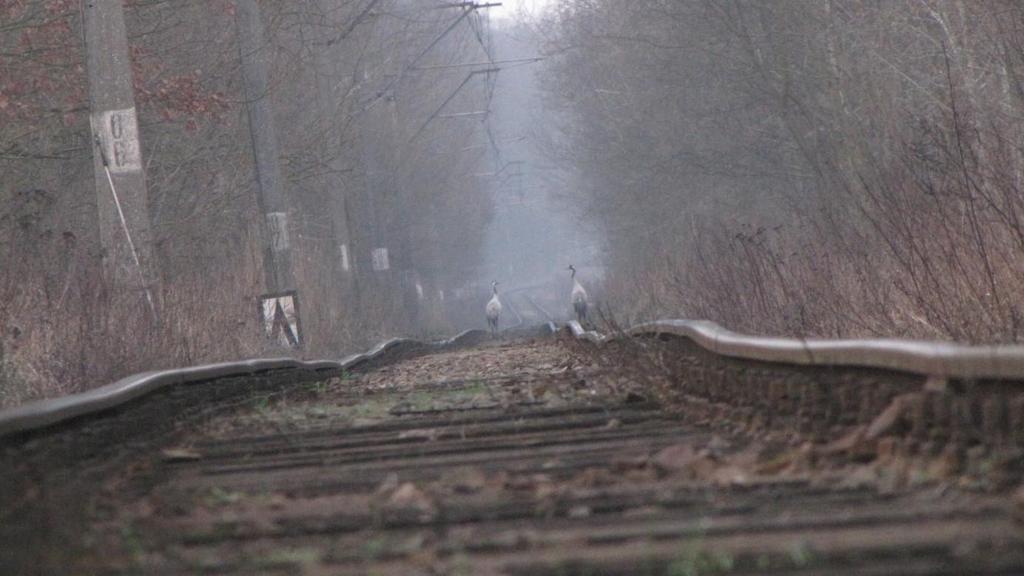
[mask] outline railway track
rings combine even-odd
[[[1003,382],[951,381],[940,392],[934,379],[870,368],[830,369],[776,365],[715,355],[677,338],[659,337],[595,347],[568,337],[525,336],[520,328],[499,339],[471,339],[447,348],[406,347],[345,369],[271,370],[161,390],[103,412],[1,437],[0,572],[15,574],[691,574],[1016,574],[1024,572],[1024,537],[1008,487],[1019,481],[1020,443],[1013,437],[1018,387]],[[1001,417],[983,416],[993,397],[1005,401]],[[519,316],[523,324],[547,313],[536,306]],[[522,294],[512,299],[527,310],[531,302]],[[927,403],[914,400],[927,388]]]
[[[554,326],[558,319],[552,314],[529,293],[542,289],[546,285],[537,285],[510,290],[504,294],[508,308],[514,318],[513,322],[506,325],[503,330],[507,332],[540,325]]]

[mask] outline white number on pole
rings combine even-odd
[[[340,259],[341,267],[343,271],[348,272],[350,268],[349,252],[347,244],[341,244],[339,247]]]
[[[372,266],[375,271],[385,271],[389,270],[389,257],[387,248],[375,248],[372,252]]]
[[[142,167],[136,111],[134,107],[128,109],[99,112],[92,115],[91,120],[94,130],[98,133],[101,145],[111,173],[124,173],[141,171]]]
[[[267,227],[270,235],[271,247],[275,253],[285,251],[290,248],[287,220],[287,214],[283,212],[272,212],[266,214]]]

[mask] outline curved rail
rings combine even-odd
[[[506,299],[508,308],[516,318],[516,322],[513,324],[502,329],[502,332],[521,327],[524,323],[524,320],[518,308],[511,297]],[[511,291],[506,293],[509,297],[516,291]]]
[[[1024,345],[967,346],[949,343],[884,339],[827,340],[763,337],[738,334],[709,321],[675,320],[660,320],[634,326],[621,334],[631,336],[655,336],[667,334],[687,338],[706,350],[722,356],[773,363],[812,366],[877,368],[944,378],[1012,380],[1024,380]],[[479,330],[469,330],[449,339],[430,344],[409,339],[392,339],[381,343],[364,353],[350,356],[339,361],[329,360],[302,361],[289,358],[258,359],[148,372],[127,377],[108,385],[85,392],[54,399],[35,402],[0,412],[0,437],[19,432],[43,428],[72,418],[105,410],[167,387],[274,370],[347,370],[376,358],[400,345],[439,348],[462,344],[485,333]],[[567,324],[575,337],[599,344],[613,338],[595,331],[587,331],[575,320]],[[548,313],[531,298],[524,296],[526,301],[549,319],[546,325],[553,333],[555,327]]]
[[[538,311],[545,319],[546,324],[554,327],[555,321],[553,315],[549,312],[531,296],[524,294],[524,298],[528,303],[532,307]]]
[[[525,292],[543,287],[547,284],[537,284],[529,286],[522,287],[511,290],[505,292],[507,305],[510,310],[516,317],[516,322],[512,325],[505,327],[502,332],[521,328],[525,325],[525,321],[519,308],[516,304],[514,296],[521,298],[528,305],[535,310],[545,319],[543,323],[549,332],[553,333],[557,331],[557,327],[550,313],[540,305],[530,296]]]
[[[81,393],[30,403],[0,412],[0,437],[20,432],[44,428],[76,417],[103,411],[171,386],[190,384],[221,378],[243,376],[274,370],[306,370],[311,371],[348,370],[375,359],[390,351],[401,347],[438,349],[462,345],[486,333],[480,330],[467,330],[449,339],[433,342],[424,342],[403,338],[390,339],[380,343],[364,353],[351,355],[341,360],[319,360],[303,361],[290,358],[257,359],[147,372],[126,377],[110,384]]]
[[[1020,457],[1008,435],[983,425],[985,452],[975,450],[974,422],[959,424],[960,409],[943,409],[951,421],[920,429],[910,422],[875,433],[875,420],[902,384],[917,387],[919,378],[828,379],[829,370],[718,370],[720,362],[678,337],[657,344],[688,358],[665,366],[685,397],[685,415],[666,408],[667,397],[617,387],[619,376],[638,375],[616,350],[594,349],[613,363],[560,362],[579,355],[559,342],[525,341],[396,366],[386,387],[363,381],[304,390],[334,373],[267,374],[166,391],[96,419],[79,420],[1,452],[13,465],[0,467],[0,541],[19,544],[0,548],[0,563],[11,573],[146,571],[156,557],[164,574],[216,570],[220,573],[306,572],[403,573],[421,570],[425,553],[436,573],[449,573],[467,565],[493,574],[633,573],[640,564],[653,573],[677,573],[680,567],[706,566],[711,572],[778,573],[1020,573],[1024,565],[1024,534],[1015,530],[1012,507],[1002,495],[957,490],[961,478],[983,487],[973,469],[1010,486],[996,462]],[[948,442],[939,461],[956,470],[948,477],[933,474],[936,441]],[[298,394],[268,403],[259,392],[291,389],[302,386]],[[855,398],[818,393],[834,381]],[[895,475],[917,478],[917,469],[928,474],[925,483],[891,481]],[[976,408],[949,393],[942,406]],[[545,492],[556,486],[584,486],[549,497]],[[402,353],[384,356],[375,365],[402,360]],[[878,386],[877,393],[857,394],[860,385]],[[153,518],[154,511],[173,511],[172,517]],[[467,549],[457,560],[445,551]],[[410,533],[423,543],[408,547]]]
[[[944,378],[971,379],[1024,380],[1024,345],[995,345],[973,346],[939,342],[887,339],[854,339],[840,340],[784,338],[743,335],[730,331],[711,321],[675,320],[660,320],[641,324],[628,329],[621,335],[636,336],[655,336],[667,334],[687,338],[706,350],[719,355],[741,359],[807,366],[877,368]],[[584,328],[575,320],[567,323],[575,337],[595,343],[601,343],[613,338]]]

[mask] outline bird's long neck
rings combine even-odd
[[[496,295],[498,294],[498,291],[496,286],[494,286],[492,287],[493,291],[493,294]]]
[[[574,268],[572,269],[571,270],[571,279],[575,279],[576,271]]]

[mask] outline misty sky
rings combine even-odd
[[[493,15],[498,18],[508,18],[512,17],[522,9],[532,13],[538,12],[551,3],[551,0],[499,0],[503,2],[503,6],[494,8]]]

